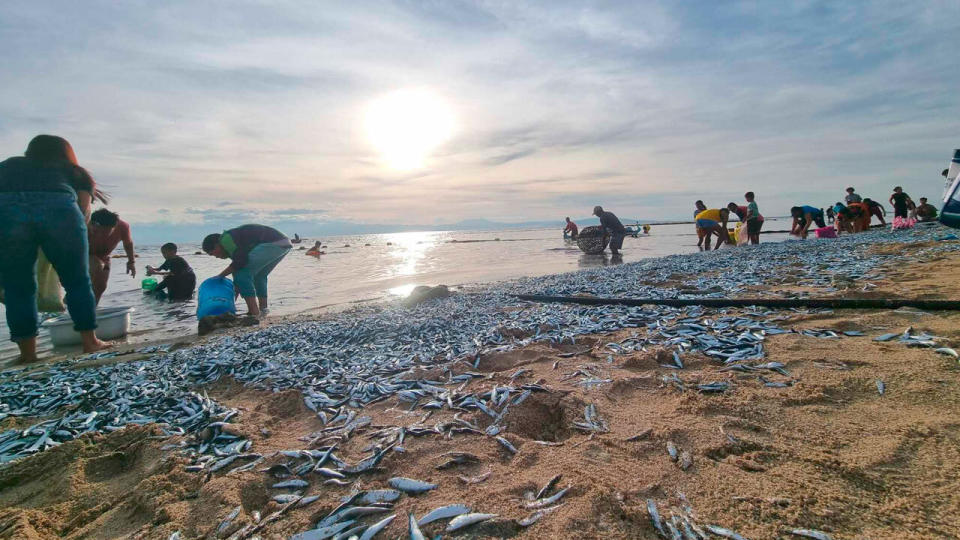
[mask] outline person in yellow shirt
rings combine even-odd
[[[724,242],[731,242],[727,230],[727,225],[729,218],[729,210],[725,209],[706,209],[696,215],[696,224],[699,240],[704,242],[704,249],[708,251],[711,249],[711,236],[716,234],[717,238],[716,248],[719,249]]]

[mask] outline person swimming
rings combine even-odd
[[[314,256],[318,256],[322,254],[321,248],[322,246],[320,241],[316,241],[314,245],[307,251],[306,251],[305,255]]]

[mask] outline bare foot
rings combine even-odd
[[[83,353],[92,353],[113,347],[115,344],[112,342],[100,340],[94,336],[88,337],[84,336],[83,343]]]

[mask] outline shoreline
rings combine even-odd
[[[386,384],[441,386],[465,395],[512,387],[511,404],[530,383],[551,389],[531,392],[498,421],[474,408],[457,414],[484,430],[494,425],[519,454],[513,455],[489,435],[415,436],[382,460],[383,471],[357,476],[355,488],[383,489],[389,476],[407,476],[438,483],[436,493],[399,499],[394,512],[423,514],[436,506],[458,502],[501,517],[467,530],[467,534],[536,538],[561,537],[573,527],[589,536],[652,538],[654,533],[643,507],[653,498],[666,516],[682,490],[701,522],[731,527],[751,538],[773,538],[786,526],[828,530],[839,539],[861,530],[870,535],[927,538],[959,525],[947,501],[917,490],[917,485],[932,482],[929,455],[956,453],[936,442],[956,437],[949,417],[960,411],[952,390],[960,389],[956,362],[925,349],[871,340],[878,334],[908,325],[941,336],[937,346],[957,346],[956,314],[919,314],[910,310],[849,312],[563,307],[518,302],[506,296],[514,292],[675,297],[803,297],[811,295],[870,297],[895,292],[919,298],[942,297],[952,292],[946,277],[960,267],[960,244],[932,241],[935,229],[900,233],[878,232],[836,240],[670,256],[617,266],[481,285],[453,298],[405,310],[394,304],[356,306],[340,313],[276,320],[258,328],[210,336],[155,359],[106,359],[99,377],[137,373],[153,382],[153,366],[163,365],[167,377],[181,365],[208,381],[199,383],[223,407],[239,411],[230,428],[267,459],[263,467],[287,460],[277,450],[309,447],[303,436],[329,428],[302,398],[307,395],[319,406],[319,392],[336,395],[330,384],[377,376]],[[130,427],[105,435],[86,436],[0,468],[0,521],[40,539],[60,535],[142,534],[146,538],[165,538],[179,529],[185,539],[208,534],[238,505],[242,510],[228,534],[283,506],[270,501],[275,480],[260,471],[188,473],[182,467],[206,459],[202,453],[161,448],[191,436],[151,440],[158,428]],[[763,372],[767,379],[792,382],[788,388],[765,388],[755,374],[725,371],[707,337],[740,335],[715,323],[733,315],[770,329],[757,362],[782,362],[790,375]],[[393,392],[383,395],[353,393],[357,414],[371,416],[371,426],[415,425],[435,409],[426,425],[451,421],[455,410],[422,408],[426,400],[406,401]],[[265,537],[284,537],[306,530],[350,488],[322,485],[322,478],[309,474],[307,494],[320,496],[313,505],[293,510],[263,530]],[[531,511],[523,509],[524,494],[560,472],[573,487],[560,508],[527,529],[515,524]],[[914,441],[935,446],[918,457],[915,478],[877,479],[899,448],[913,448]],[[360,427],[356,435],[338,443],[340,459],[356,464],[376,429]],[[473,452],[481,461],[442,471],[434,469],[443,452]],[[312,377],[333,377],[318,385],[292,375],[309,355],[339,361],[311,366]],[[593,402],[608,429],[584,432],[573,428]],[[894,502],[935,518],[933,525],[894,516],[887,507]],[[690,453],[693,465],[683,471],[662,450],[667,441]],[[682,353],[684,369],[671,369],[669,339],[689,340]],[[51,488],[79,474],[85,478],[72,493],[56,494]],[[114,461],[117,445],[126,445],[115,476],[95,473]],[[960,479],[943,471],[941,497],[960,486]],[[715,394],[696,390],[698,384],[729,383],[730,390]],[[463,485],[456,476],[478,476],[489,470],[494,474],[483,483]],[[87,503],[114,492],[105,508],[93,515]],[[29,425],[29,419],[9,417],[2,427]],[[879,397],[873,379],[886,380],[887,393]],[[74,361],[68,370],[82,372],[94,364]],[[906,254],[933,261],[900,264]],[[883,504],[872,494],[903,494]],[[879,413],[889,421],[883,428],[869,421]],[[454,382],[447,379],[473,372],[483,375]],[[875,482],[888,483],[894,491],[874,491]],[[48,523],[56,507],[68,517]],[[808,332],[772,333],[774,326]],[[825,327],[842,336],[820,337]],[[399,534],[400,518],[386,532]],[[222,366],[212,379],[207,366]],[[268,360],[274,368],[248,365]],[[937,399],[920,398],[934,388]],[[787,505],[765,501],[789,497]],[[865,509],[856,499],[875,501]]]

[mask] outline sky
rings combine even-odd
[[[916,197],[942,195],[941,172],[960,143],[960,3],[955,0],[850,2],[786,1],[461,2],[454,0],[383,2],[112,1],[0,2],[0,153],[21,155],[32,135],[49,132],[70,139],[81,162],[113,197],[110,207],[142,232],[216,230],[243,223],[437,226],[472,219],[517,222],[586,217],[597,203],[623,217],[653,220],[690,218],[697,198],[716,208],[755,190],[762,214],[783,215],[796,203],[823,206],[841,199],[848,184],[866,196],[886,201],[894,184]],[[423,138],[430,150],[398,168],[380,142],[389,134],[400,152]],[[371,114],[386,103],[390,111],[371,124]],[[389,100],[413,92],[420,101]]]

